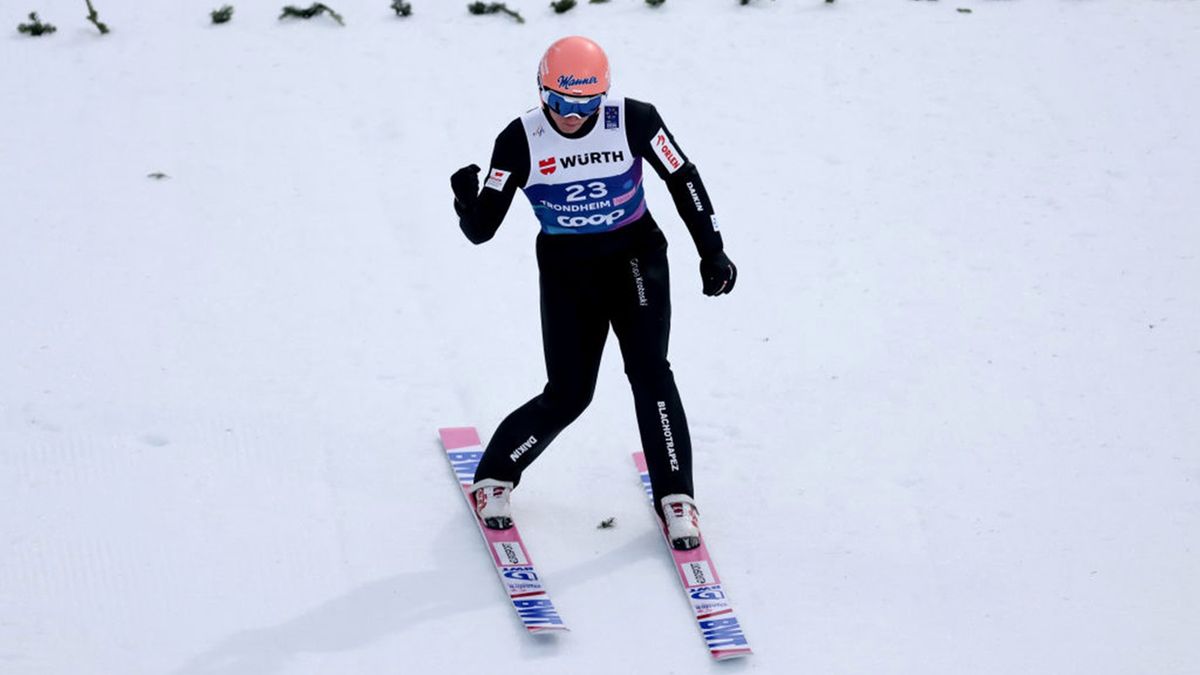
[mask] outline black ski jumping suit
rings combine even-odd
[[[540,276],[542,337],[548,381],[543,392],[512,412],[496,429],[477,468],[476,481],[489,478],[519,483],[522,473],[591,402],[609,325],[618,339],[630,385],[657,509],[664,495],[679,493],[694,496],[691,445],[687,421],[667,356],[671,313],[666,239],[646,208],[642,184],[642,160],[647,161],[665,182],[703,260],[727,282],[708,294],[729,292],[737,272],[723,252],[723,244],[708,196],[695,166],[681,153],[653,105],[629,99],[611,99],[575,133],[568,136],[558,131],[544,110],[533,110],[510,123],[497,138],[485,184],[479,192],[476,166],[460,170],[453,178],[461,230],[476,245],[492,238],[507,212],[518,187],[524,190],[542,227],[536,245]]]

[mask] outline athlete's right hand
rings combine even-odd
[[[479,190],[479,173],[481,169],[478,165],[472,164],[458,170],[451,176],[450,181],[456,202],[456,210],[460,205],[465,206],[471,204],[478,198]]]

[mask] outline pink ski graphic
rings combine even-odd
[[[654,512],[693,610],[697,624],[713,657],[719,660],[748,656],[752,651],[731,604],[724,592],[714,564],[710,556],[702,533],[700,547],[687,551],[677,550],[670,546],[665,527]],[[643,453],[637,451],[632,456],[653,509],[653,496],[649,474]]]
[[[519,618],[530,633],[568,630],[543,585],[516,526],[506,530],[487,529],[475,514],[470,489],[478,463],[484,452],[476,428],[470,427],[439,429],[440,438],[475,521],[486,543],[496,569]]]

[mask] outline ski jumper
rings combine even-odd
[[[707,193],[694,165],[687,160],[652,105],[631,99],[611,98],[570,137],[559,132],[542,109],[531,110],[508,125],[496,139],[490,167],[478,199],[470,205],[456,204],[463,233],[477,245],[491,238],[504,218],[519,187],[526,193],[541,228],[536,244],[539,273],[542,333],[548,384],[541,393],[510,414],[496,429],[477,468],[476,481],[488,478],[519,483],[522,474],[564,428],[577,418],[591,402],[610,324],[618,340],[632,391],[641,440],[651,479],[656,508],[664,495],[679,493],[694,496],[690,439],[686,417],[667,357],[671,311],[666,240],[647,209],[643,184],[644,160],[664,180],[702,258],[722,251],[723,244]]]

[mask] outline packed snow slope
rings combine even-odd
[[[624,0],[554,14],[544,0],[508,0],[527,20],[468,15],[462,2],[413,1],[414,16],[399,20],[383,0],[330,2],[347,20],[284,21],[272,4],[238,4],[232,24],[210,25],[211,2],[96,1],[113,33],[100,37],[76,0],[47,0],[0,9],[0,238],[0,671],[3,675],[514,673],[1194,674],[1200,659],[1200,228],[1200,2],[793,0],[670,0],[659,9]],[[515,513],[571,632],[544,640],[525,635],[505,600],[435,437],[438,426],[478,425],[483,436],[543,385],[531,211],[520,197],[495,240],[475,248],[458,231],[447,180],[456,167],[487,161],[495,134],[535,102],[535,62],[555,37],[584,32],[608,47],[618,93],[654,102],[706,179],[741,280],[728,298],[702,297],[694,249],[659,180],[649,176],[649,202],[672,243],[675,309],[672,360],[693,427],[699,501],[710,546],[757,655],[733,664],[712,663],[695,629],[628,456],[639,442],[618,352],[610,343],[594,405],[527,474]],[[36,41],[14,31],[31,9],[60,30]]]

